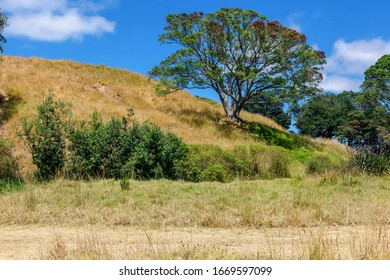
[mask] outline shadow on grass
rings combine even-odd
[[[241,120],[241,127],[243,130],[248,132],[255,137],[264,141],[271,145],[275,145],[291,150],[297,149],[303,147],[309,148],[310,144],[309,141],[297,135],[285,132],[279,130],[257,122],[253,122]]]

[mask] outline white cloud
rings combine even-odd
[[[101,16],[94,14],[99,10],[103,9],[105,2],[96,3],[89,1],[51,0],[0,0],[0,5],[4,11],[9,14],[9,25],[5,32],[7,36],[13,36],[26,37],[33,40],[46,41],[64,41],[70,39],[82,40],[85,35],[96,35],[107,32],[114,33],[115,23],[108,20]]]
[[[354,91],[358,91],[360,86],[362,82],[362,80],[356,78],[338,75],[324,75],[324,78],[322,82],[322,87],[325,91],[334,92],[350,91],[350,90]]]
[[[287,25],[288,27],[297,31],[300,33],[302,33],[302,29],[301,25],[297,23],[297,20],[303,15],[299,13],[292,13],[294,14],[290,14],[287,18]]]
[[[335,42],[333,48],[331,55],[327,59],[327,65],[325,65],[325,76],[322,85],[325,91],[340,92],[344,90],[359,90],[359,85],[363,82],[364,76],[364,71],[366,70],[378,60],[382,55],[390,53],[390,42],[379,38],[368,40],[358,40],[350,42],[340,39]]]

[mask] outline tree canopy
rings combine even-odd
[[[160,35],[159,42],[167,44],[176,44],[182,47],[151,70],[148,74],[153,78],[159,79],[162,91],[167,93],[186,88],[212,88],[219,96],[227,116],[234,121],[238,121],[240,112],[248,101],[257,96],[264,95],[271,95],[277,92],[287,100],[297,100],[314,94],[319,90],[318,86],[322,78],[320,71],[325,61],[325,56],[323,52],[315,50],[306,43],[306,36],[292,29],[285,27],[276,21],[270,21],[264,16],[252,10],[232,9],[222,9],[214,13],[206,14],[199,12],[188,14],[171,14],[166,17],[167,23],[164,33]]]
[[[356,109],[356,106],[354,100],[356,93],[352,92],[342,92],[344,93],[337,94],[327,93],[315,96],[312,98],[301,107],[296,121],[296,125],[300,132],[306,135],[310,135],[312,137],[316,137],[331,138],[339,136],[341,133],[341,127],[350,121],[350,113]]]
[[[365,79],[361,87],[363,91],[368,90],[376,90],[379,94],[379,99],[382,104],[387,107],[387,109],[390,113],[390,54],[386,54],[379,58],[377,62],[366,70],[364,74],[365,75]]]
[[[390,112],[389,108],[390,82],[390,55],[384,55],[373,65],[365,71],[365,79],[359,92],[344,92],[340,94],[327,94],[314,96],[300,108],[297,119],[296,125],[301,133],[316,137],[335,138],[359,151],[367,152],[367,153],[386,156],[390,155]]]

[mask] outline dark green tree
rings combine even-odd
[[[341,141],[358,150],[365,150],[371,153],[378,154],[383,154],[390,155],[390,115],[386,108],[381,101],[381,95],[376,89],[371,89],[359,93],[355,98],[355,107],[353,111],[349,113],[349,121],[342,126],[339,132],[339,137]]]
[[[226,114],[232,121],[237,122],[241,111],[246,103],[256,96],[269,95],[279,92],[286,94],[285,99],[296,100],[315,94],[322,76],[319,72],[325,62],[324,52],[316,51],[306,43],[306,36],[292,29],[285,27],[276,21],[269,21],[265,17],[252,10],[233,9],[222,9],[214,13],[169,14],[166,19],[168,23],[159,39],[160,43],[176,44],[182,47],[149,72],[150,77],[159,79],[161,91],[166,93],[185,88],[211,88],[218,94]]]
[[[366,70],[364,74],[365,75],[365,79],[361,87],[362,91],[372,90],[376,90],[378,93],[378,100],[382,105],[386,106],[387,109],[390,113],[390,54],[386,54],[379,58],[377,62]]]
[[[296,121],[296,125],[302,134],[308,135],[314,137],[318,137],[331,138],[340,136],[341,127],[350,122],[352,118],[351,114],[355,111],[356,107],[354,100],[356,93],[352,92],[345,92],[338,94],[326,93],[322,95],[318,95],[313,97],[300,108]]]

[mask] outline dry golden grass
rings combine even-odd
[[[110,68],[100,65],[96,66],[67,61],[54,61],[37,58],[26,58],[5,56],[2,61],[0,87],[5,93],[19,96],[22,101],[18,106],[18,111],[5,125],[5,136],[18,143],[15,151],[23,158],[22,167],[24,173],[33,169],[30,156],[26,148],[16,136],[16,127],[20,126],[20,121],[23,116],[33,117],[37,107],[49,93],[52,89],[54,97],[72,104],[72,110],[75,118],[82,119],[88,118],[95,110],[99,111],[106,120],[112,116],[118,117],[126,115],[127,109],[131,108],[135,110],[135,119],[142,122],[147,121],[154,123],[167,130],[171,131],[180,137],[188,144],[215,144],[227,149],[231,149],[238,144],[242,145],[262,142],[254,138],[243,130],[234,128],[226,119],[221,105],[203,100],[183,91],[164,96],[156,94],[154,90],[155,83],[144,76],[123,70]],[[271,119],[259,115],[243,112],[241,116],[244,120],[259,122],[280,130],[285,130]],[[341,145],[323,143],[323,145],[337,152],[341,152]]]
[[[120,182],[111,180],[87,182],[59,180],[44,184],[26,185],[24,190],[0,194],[0,259],[390,259],[390,243],[389,239],[390,195],[389,178],[337,176],[331,173],[325,175],[301,178],[251,181],[237,181],[225,184],[217,183],[190,183],[166,181],[130,181],[129,191],[121,191]]]
[[[255,141],[239,131],[234,131],[231,136],[225,134],[223,129],[218,129],[219,123],[224,117],[222,107],[199,99],[183,91],[165,96],[155,94],[154,87],[154,82],[141,75],[122,70],[100,66],[86,65],[68,61],[53,61],[36,58],[6,57],[2,61],[0,86],[6,93],[19,95],[23,101],[19,106],[19,113],[12,118],[6,128],[7,135],[15,140],[15,134],[14,127],[23,115],[30,116],[34,114],[37,106],[42,102],[49,89],[53,89],[53,95],[57,98],[72,104],[74,114],[76,118],[85,118],[96,110],[102,113],[104,118],[108,118],[113,115],[117,117],[125,115],[128,108],[133,108],[136,113],[135,118],[141,121],[149,121],[172,131],[189,143],[210,143],[231,146],[235,142],[246,143]],[[261,122],[279,129],[284,130],[273,121],[264,117],[247,113],[242,113],[245,119]]]

